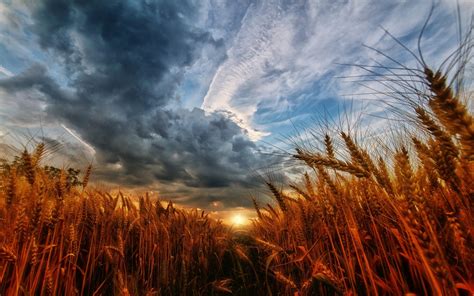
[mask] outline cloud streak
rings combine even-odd
[[[396,43],[387,36],[381,28],[386,28],[410,47],[416,46],[416,38],[431,7],[431,2],[417,1],[382,2],[378,1],[307,1],[266,0],[249,6],[239,31],[227,52],[228,58],[216,71],[202,105],[205,110],[226,110],[234,115],[234,120],[249,131],[252,138],[258,139],[274,131],[281,132],[275,125],[288,119],[300,117],[307,120],[307,115],[315,112],[321,102],[337,104],[341,94],[356,94],[361,92],[361,88],[355,84],[342,83],[333,77],[355,74],[355,67],[340,66],[341,63],[373,64],[375,59],[385,59],[375,53],[363,48],[363,44],[377,47],[390,54],[403,63],[414,61],[407,52],[399,47],[394,49]],[[424,48],[430,61],[437,61],[456,45],[456,26],[451,25],[455,19],[456,6],[449,1],[441,1],[437,3],[430,27],[424,37]],[[473,6],[466,3],[460,4],[467,8]]]

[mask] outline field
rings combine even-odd
[[[0,295],[345,295],[473,295],[474,288],[474,120],[464,93],[449,82],[447,70],[436,71],[423,64],[417,69],[404,69],[411,79],[399,73],[391,82],[400,101],[405,103],[405,115],[412,127],[392,137],[361,142],[353,132],[326,130],[314,139],[320,145],[296,147],[293,158],[307,169],[301,178],[283,189],[270,181],[266,184],[274,199],[271,205],[254,200],[257,217],[244,231],[230,227],[200,211],[179,209],[171,203],[145,196],[132,196],[101,191],[88,182],[94,168],[90,167],[81,174],[73,169],[63,170],[48,166],[41,161],[49,148],[40,142],[32,151],[25,150],[13,160],[2,162],[0,181]]]

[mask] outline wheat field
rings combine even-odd
[[[144,196],[112,194],[87,184],[94,167],[89,166],[83,174],[73,169],[65,170],[52,167],[42,161],[48,148],[42,142],[32,151],[25,150],[13,160],[2,162],[0,181],[0,295],[314,295],[474,295],[474,118],[462,94],[449,82],[447,70],[434,70],[423,64],[419,69],[404,69],[419,80],[416,84],[400,75],[401,80],[392,81],[408,107],[406,111],[414,127],[393,139],[383,139],[394,144],[390,148],[378,150],[360,142],[348,131],[328,132],[316,140],[322,149],[313,149],[302,146],[295,149],[293,157],[307,172],[283,189],[277,184],[266,182],[276,203],[267,206],[254,199],[257,216],[245,232],[239,232],[201,211],[179,209],[169,202]],[[412,90],[410,95],[403,94],[399,88]]]

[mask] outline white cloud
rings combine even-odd
[[[96,153],[95,149],[89,144],[85,141],[73,130],[67,127],[63,124],[60,124],[61,127],[65,130],[75,139],[88,149],[93,154],[91,155],[95,155]],[[119,163],[118,165],[120,165]]]
[[[14,76],[13,75],[13,73],[4,67],[0,65],[0,73],[8,77]]]
[[[219,110],[231,111],[236,115],[236,120],[240,125],[248,130],[251,137],[255,139],[261,137],[262,133],[255,130],[250,126],[251,117],[256,110],[256,105],[252,102],[240,102],[236,104],[234,98],[240,88],[247,82],[260,77],[265,73],[265,68],[267,63],[272,63],[275,56],[275,48],[279,45],[288,50],[289,45],[287,41],[291,35],[291,24],[281,7],[272,1],[267,1],[260,5],[250,5],[242,21],[243,25],[235,39],[234,44],[228,52],[228,58],[218,69],[212,81],[209,89],[204,99],[202,107],[206,110],[212,111]]]
[[[280,112],[293,105],[291,96],[309,88],[313,82],[319,79],[337,67],[336,63],[372,63],[371,59],[376,58],[377,54],[363,49],[362,44],[372,45],[387,51],[393,50],[394,42],[387,42],[382,26],[395,36],[402,38],[420,30],[431,7],[431,1],[410,1],[389,3],[382,1],[351,1],[347,3],[336,1],[290,1],[267,0],[259,4],[252,4],[248,8],[239,31],[227,52],[228,58],[217,69],[201,107],[208,111],[225,110],[234,114],[235,121],[248,130],[252,138],[256,140],[268,134],[253,122],[255,114],[261,106]],[[438,44],[441,36],[434,35],[424,41],[427,56],[438,57],[446,49],[440,50]],[[336,94],[356,93],[360,90],[353,84],[336,82],[333,90]],[[440,3],[436,11],[453,10],[453,21],[448,23],[455,23],[455,8],[446,0]],[[439,31],[437,35],[455,32],[456,27],[449,27]],[[345,75],[358,72],[349,67],[336,75]],[[416,45],[416,37],[408,38],[410,45]],[[437,19],[435,14],[433,22],[446,23],[446,19]],[[395,52],[403,52],[399,47]]]

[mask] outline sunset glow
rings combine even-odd
[[[233,225],[237,226],[241,226],[244,225],[248,223],[248,218],[240,214],[235,214],[232,218],[231,220]]]

